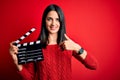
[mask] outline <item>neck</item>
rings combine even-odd
[[[57,44],[57,34],[49,34],[48,41],[49,46],[51,44]]]

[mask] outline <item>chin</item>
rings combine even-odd
[[[55,34],[59,32],[57,32],[48,32],[51,34]]]

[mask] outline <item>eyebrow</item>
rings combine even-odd
[[[50,17],[46,17],[46,19],[53,19],[53,18],[49,16]],[[56,18],[54,19],[60,19],[58,18],[60,17]]]
[[[51,18],[53,17],[49,16],[48,15],[48,19],[50,17]],[[57,18],[59,18],[58,16]],[[47,18],[47,17],[46,16],[46,18]]]

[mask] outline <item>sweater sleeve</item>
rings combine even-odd
[[[21,80],[34,80],[35,75],[34,64],[32,63],[28,63],[24,65],[23,64],[23,69],[21,71],[17,71],[18,75],[19,74],[21,78]]]
[[[87,54],[85,59],[83,59],[79,56],[81,55],[76,54],[78,53],[73,52],[73,56],[83,64],[84,64],[86,68],[93,70],[96,70],[97,68],[97,61],[92,55],[88,54]]]

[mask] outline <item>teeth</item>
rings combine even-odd
[[[56,29],[56,27],[51,27],[51,29]]]

